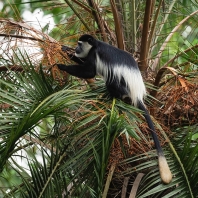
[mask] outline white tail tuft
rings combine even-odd
[[[168,184],[172,181],[172,174],[167,163],[166,159],[164,155],[159,155],[158,158],[159,166],[159,170],[161,178],[163,182],[163,183]]]

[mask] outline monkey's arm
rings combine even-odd
[[[73,76],[75,76],[81,78],[89,79],[95,77],[96,73],[96,70],[94,66],[81,64],[82,65],[71,65],[67,66],[63,64],[57,64],[58,68],[61,70],[65,71]]]
[[[71,60],[79,64],[84,64],[82,63],[86,60],[83,58],[79,58],[74,55],[71,51],[73,51],[73,49],[66,46],[62,45],[61,50],[64,52],[66,52],[70,59]]]

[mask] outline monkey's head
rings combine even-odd
[[[96,39],[95,39],[90,35],[87,34],[83,35],[79,38],[78,45],[75,50],[75,56],[81,58],[86,58],[91,48],[95,45],[96,41]]]

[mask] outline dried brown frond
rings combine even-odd
[[[136,155],[146,153],[149,151],[153,148],[154,148],[154,143],[150,135],[147,124],[146,123],[142,123],[144,124],[139,125],[139,129],[143,132],[138,134],[141,138],[141,140],[136,140],[135,138],[129,137],[130,142],[128,144],[128,142],[125,135],[123,134],[120,136],[122,144],[122,146],[119,139],[116,139],[113,144],[111,148],[111,151],[109,160],[109,164],[108,168],[113,163],[117,164],[115,171],[115,173],[119,173],[118,174],[127,169],[132,167],[136,168],[134,167],[138,164],[133,164],[129,165],[129,164],[122,166],[124,165],[119,164],[120,162],[129,157],[138,156]],[[159,135],[158,130],[157,132],[158,136],[161,142],[165,139]],[[124,149],[126,153],[123,153],[123,147]],[[142,137],[142,133],[144,134],[144,137]]]
[[[44,71],[48,71],[50,69],[54,78],[60,78],[61,76],[59,71],[57,67],[52,67],[58,62],[62,62],[69,61],[69,58],[66,53],[61,52],[61,44],[57,41],[48,35],[32,27],[26,23],[22,22],[18,22],[6,19],[0,19],[0,36],[2,39],[0,40],[1,44],[1,57],[7,61],[8,65],[1,65],[0,71],[5,71],[8,66],[11,70],[20,71],[22,70],[22,67],[18,61],[14,59],[14,52],[17,53],[17,50],[27,53],[27,54],[35,68],[37,70],[41,63],[44,67]]]
[[[175,79],[173,79],[163,87],[158,97],[158,98],[163,104],[163,108],[159,110],[158,109],[158,114],[161,121],[166,125],[170,126],[179,127],[187,125],[192,125],[198,122],[198,89],[198,82],[196,82],[196,79],[190,81],[187,79],[183,77],[178,76],[175,82]],[[174,81],[175,85],[173,87],[173,83]]]
[[[147,124],[145,123],[144,123],[139,126],[141,131],[144,135],[140,141],[137,140],[131,137],[130,138],[130,144],[128,144],[126,137],[124,134],[120,136],[120,139],[117,138],[112,145],[109,160],[107,170],[111,169],[112,164],[115,164],[115,168],[113,176],[109,190],[109,194],[111,194],[113,198],[114,197],[121,194],[121,189],[126,178],[127,176],[129,180],[125,190],[125,194],[130,194],[130,190],[137,175],[136,170],[136,166],[141,165],[139,164],[143,161],[138,161],[131,163],[119,163],[128,158],[129,158],[143,154],[147,155],[147,152],[151,151],[152,147],[154,150],[154,143],[150,135]],[[157,129],[156,132],[160,140],[162,146],[166,143],[163,138],[158,131]],[[129,175],[125,175],[127,171],[128,170],[134,170],[134,172]],[[146,156],[149,158],[145,158],[149,160],[151,156]],[[143,134],[139,134],[140,138]],[[123,152],[123,147],[125,151],[125,153],[123,153]],[[122,140],[122,144],[121,146],[121,142]]]

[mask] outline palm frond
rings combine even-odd
[[[131,164],[140,164],[125,171],[123,175],[129,175],[134,172],[139,173],[144,173],[144,176],[139,184],[137,193],[136,197],[167,197],[165,198],[178,196],[181,197],[196,197],[197,193],[196,189],[198,185],[197,179],[198,175],[197,164],[198,160],[197,153],[198,146],[197,142],[192,140],[192,136],[198,132],[194,129],[198,126],[196,125],[183,130],[182,134],[177,135],[172,141],[173,146],[175,150],[175,158],[171,150],[166,150],[165,154],[169,165],[173,175],[174,175],[173,179],[171,183],[167,185],[161,184],[158,171],[156,159],[156,155],[155,151],[151,151],[146,154],[139,155],[132,158],[129,158],[121,163],[126,164],[124,163]]]
[[[85,82],[61,73],[53,65],[57,62],[70,62],[66,54],[60,52],[60,44],[54,39],[45,33],[48,26],[39,31],[24,22],[18,22],[8,19],[0,19],[0,36],[5,38],[2,42],[0,62],[0,99],[1,105],[0,130],[0,161],[2,170],[0,182],[6,184],[4,189],[0,188],[5,197],[115,197],[120,195],[122,190],[122,198],[131,194],[137,197],[197,197],[197,143],[195,139],[197,134],[196,126],[191,126],[197,122],[196,112],[197,106],[197,4],[194,0],[184,1],[157,1],[153,4],[146,5],[144,1],[117,0],[107,1],[91,1],[71,0],[53,2],[55,1],[39,1],[21,2],[13,4],[10,12],[4,12],[10,5],[5,3],[0,16],[9,16],[16,12],[15,18],[20,19],[18,10],[28,3],[33,11],[39,6],[46,13],[52,12],[55,18],[60,23],[49,34],[66,45],[73,47],[80,34],[90,33],[103,40],[126,50],[134,55],[137,60],[146,62],[144,70],[149,67],[155,72],[149,72],[148,78],[150,82],[149,89],[154,83],[155,89],[150,95],[158,98],[158,105],[152,105],[157,109],[155,117],[159,118],[155,124],[162,143],[171,169],[174,175],[173,181],[168,185],[161,184],[157,166],[155,151],[152,150],[152,142],[145,123],[141,122],[140,111],[118,100],[111,102],[104,88],[104,83],[97,79],[94,87],[89,88]],[[170,149],[166,145],[164,139],[169,140],[158,124],[166,128],[171,138]],[[26,54],[24,47],[36,47],[37,52]],[[8,175],[13,178],[20,177],[19,181],[9,180]],[[19,165],[19,157],[27,166]],[[181,126],[192,125],[185,131]],[[150,15],[146,15],[145,10],[150,10]],[[145,50],[140,51],[141,45]],[[173,132],[177,126],[178,131]],[[126,183],[128,189],[123,187]]]

